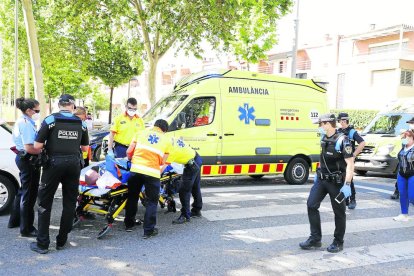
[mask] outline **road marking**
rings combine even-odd
[[[203,193],[217,193],[232,192],[253,191],[257,191],[270,190],[268,191],[277,190],[304,190],[309,189],[313,186],[311,185],[277,185],[261,186],[251,185],[253,186],[243,187],[233,187],[213,188],[203,187],[202,190]]]
[[[203,211],[203,217],[211,221],[218,221],[236,219],[241,219],[263,217],[290,215],[301,214],[307,214],[307,209],[306,204],[277,205],[270,202],[268,205],[255,207],[240,208],[240,205],[236,205],[226,206],[230,208],[215,210],[209,210]],[[360,200],[358,203],[358,210],[378,208],[393,208],[398,209],[398,202],[392,201]],[[320,212],[332,212],[332,209],[330,200],[324,200],[319,209]]]
[[[378,244],[370,246],[366,246],[347,248],[343,251],[335,254],[320,250],[309,253],[305,253],[293,255],[291,251],[276,257],[265,260],[255,261],[254,265],[241,269],[229,271],[228,275],[236,276],[237,275],[305,275],[336,271],[346,269],[399,261],[410,260],[414,259],[414,241],[406,241]]]
[[[269,243],[277,240],[281,240],[305,237],[309,237],[309,223],[305,224],[287,225],[272,227],[266,227],[245,229],[228,231],[223,237],[240,240],[248,244],[255,243]],[[402,228],[414,227],[414,219],[410,220],[407,222],[394,222],[392,217],[383,217],[381,218],[360,219],[352,220],[347,220],[346,229],[346,235],[350,233],[355,233],[369,231],[384,230]],[[321,223],[323,236],[329,235],[333,235],[335,227],[334,221]],[[397,209],[395,213],[399,213]]]
[[[225,193],[217,193],[213,196],[203,197],[203,203],[235,202],[240,201],[268,200],[283,200],[295,198],[307,199],[309,195],[309,192],[302,193],[298,192],[294,192],[290,193],[273,193],[259,194]]]
[[[388,191],[390,190],[376,188],[364,186],[359,185],[355,185],[356,188],[361,189],[369,190],[378,192],[387,194],[391,195],[395,192],[392,191]]]

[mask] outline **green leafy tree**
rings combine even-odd
[[[106,110],[107,110],[110,103],[110,102],[106,94],[98,91],[99,90],[95,87],[92,88],[93,92],[89,94],[88,98],[85,102],[85,106],[88,106],[89,108],[92,112],[94,116],[95,119],[99,113],[99,111]]]
[[[129,81],[133,76],[137,75],[137,69],[130,65],[131,58],[125,48],[120,44],[108,37],[97,39],[93,44],[91,49],[93,53],[90,57],[90,61],[87,70],[92,76],[95,76],[102,80],[102,82],[110,88],[110,95],[109,116],[108,120],[110,124],[112,120],[112,101],[114,88],[118,87],[120,85]]]
[[[54,0],[57,13],[63,16],[70,27],[71,35],[75,36],[79,34],[83,37],[84,32],[94,32],[106,25],[111,26],[111,30],[117,30],[130,52],[136,52],[135,58],[139,59],[144,58],[148,65],[148,92],[151,103],[154,104],[156,98],[155,94],[156,72],[159,61],[172,46],[188,54],[192,53],[199,58],[202,53],[201,44],[207,40],[215,49],[231,50],[248,61],[255,62],[263,55],[263,51],[270,48],[275,42],[276,20],[285,14],[291,6],[291,0],[163,0],[159,1],[147,0],[124,0],[120,1],[102,0],[86,0],[82,1]],[[140,54],[141,44],[143,48],[143,55]],[[81,42],[81,38],[76,41]]]
[[[74,39],[65,33],[66,24],[57,20],[55,15],[52,14],[52,7],[49,0],[36,0],[33,6],[33,12],[36,22],[40,54],[42,59],[42,67],[45,92],[45,96],[49,104],[49,110],[51,110],[51,101],[63,93],[73,94],[76,98],[80,96],[85,97],[86,93],[91,92],[91,88],[87,88],[89,77],[85,72],[85,60],[78,57],[82,53],[78,43],[73,43]],[[4,53],[3,72],[5,86],[13,82],[14,74],[14,1],[0,1],[0,35],[3,40]],[[24,84],[23,76],[24,61],[29,59],[29,55],[27,37],[23,17],[22,8],[20,5],[19,14],[19,78],[20,90],[21,92]],[[30,88],[33,93],[33,83]]]
[[[234,39],[228,42],[232,51],[238,58],[247,62],[248,71],[250,68],[250,63],[257,63],[262,59],[266,59],[266,51],[270,51],[276,43],[276,20],[285,14],[290,5],[289,1],[279,1],[282,8],[278,10],[276,8],[278,4],[276,1],[271,2],[265,1],[246,1],[246,5],[248,8],[242,10],[242,15],[236,24],[235,29],[235,34]]]

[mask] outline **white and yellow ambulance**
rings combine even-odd
[[[380,111],[362,132],[361,135],[365,141],[366,145],[361,153],[356,157],[354,171],[360,175],[364,175],[369,171],[394,174],[397,172],[398,164],[397,156],[402,147],[401,135],[405,130],[409,129],[409,125],[406,122],[410,120],[414,117],[414,98],[410,97],[406,97],[389,103],[387,107]]]
[[[203,157],[202,176],[248,175],[257,179],[265,175],[283,173],[286,181],[291,184],[302,184],[307,181],[310,167],[314,170],[318,164],[320,148],[317,127],[314,123],[320,114],[327,113],[326,89],[311,80],[290,78],[244,71],[224,71],[202,72],[188,76],[176,84],[173,92],[155,104],[142,118],[150,125],[158,118],[166,119],[170,125],[169,135],[182,138]]]

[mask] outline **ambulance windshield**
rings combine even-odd
[[[165,119],[165,120],[177,109],[187,97],[187,95],[173,95],[175,96],[170,96],[163,99],[156,103],[143,117],[143,119],[147,124],[152,126],[154,122],[158,119]]]
[[[380,114],[376,116],[364,130],[361,134],[378,134],[390,136],[395,136],[400,135],[401,132],[408,129],[408,124],[405,122],[409,120],[413,117],[413,113],[398,114],[394,114]]]

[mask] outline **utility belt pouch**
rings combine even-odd
[[[30,154],[25,151],[19,151],[18,155],[20,159],[25,160],[29,160],[30,156]]]
[[[342,174],[341,172],[336,174],[335,175],[335,183],[338,184],[342,184],[343,182]]]

